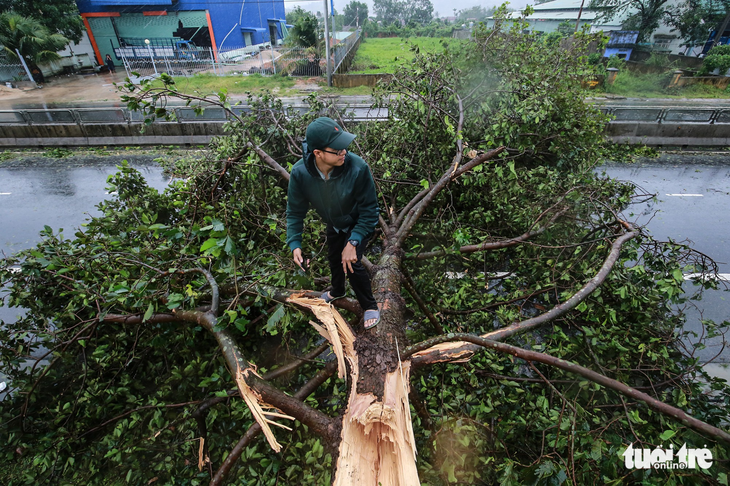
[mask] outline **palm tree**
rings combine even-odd
[[[31,17],[25,17],[12,11],[0,13],[0,46],[10,59],[18,59],[18,51],[28,65],[31,72],[40,72],[38,64],[60,59],[57,52],[69,44],[70,40],[58,33],[52,33],[38,21]]]

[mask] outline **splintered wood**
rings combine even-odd
[[[333,485],[338,486],[348,486],[354,484],[365,485],[416,486],[420,485],[416,465],[416,448],[408,399],[410,363],[406,362],[402,367],[386,375],[383,400],[379,401],[373,394],[358,394],[354,385],[351,390],[348,409],[343,419],[343,424],[336,476]],[[357,383],[357,375],[351,378]]]
[[[461,363],[467,362],[474,356],[474,351],[470,349],[473,345],[471,343],[462,341],[456,341],[454,342],[447,342],[438,344],[414,354],[411,358],[416,358],[430,355],[432,357],[428,360],[432,363],[440,362]],[[497,331],[491,331],[480,336],[481,338],[490,339]]]
[[[354,356],[354,345],[355,337],[351,330],[344,319],[332,305],[325,302],[321,299],[299,296],[289,297],[288,301],[293,303],[310,309],[318,320],[324,324],[324,328],[311,321],[310,324],[326,339],[330,342],[338,361],[338,377],[342,379],[345,375],[346,370],[345,361],[347,356]],[[344,348],[349,348],[348,353]]]
[[[255,392],[247,383],[244,375],[251,372],[255,373],[251,368],[244,371],[238,368],[235,375],[235,379],[240,393],[250,410],[253,417],[260,426],[271,448],[278,453],[281,449],[281,445],[277,442],[269,424],[291,430],[291,429],[267,418],[267,415],[294,420],[294,417],[274,412],[265,412],[262,407],[274,408],[264,403],[260,395]]]
[[[359,375],[358,358],[354,348],[355,337],[346,322],[335,308],[322,300],[295,296],[288,301],[309,308],[323,325],[311,322],[317,331],[331,343],[338,360],[339,376],[344,377],[345,361],[349,362],[350,397],[347,410],[344,414],[336,475],[333,482],[334,486],[350,486],[354,484],[365,486],[419,486],[419,481],[416,466],[416,448],[408,399],[410,362],[400,364],[399,368],[386,375],[382,401],[371,393],[356,393]]]

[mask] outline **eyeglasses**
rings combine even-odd
[[[324,149],[321,149],[322,152],[324,152],[335,155],[339,156],[344,155],[347,151],[347,149],[343,149],[336,151],[332,151]]]

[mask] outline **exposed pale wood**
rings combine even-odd
[[[352,387],[348,408],[343,419],[342,435],[335,479],[332,485],[339,486],[348,486],[354,484],[367,485],[416,486],[420,485],[416,465],[416,449],[408,398],[410,366],[407,361],[398,369],[386,375],[383,400],[379,401],[373,394],[357,394],[356,387]],[[357,370],[351,373],[351,378],[357,383]]]
[[[281,418],[285,418],[291,420],[295,420],[295,417],[294,417],[284,414],[274,412],[270,412],[264,411],[263,414],[267,416],[272,416]]]
[[[326,331],[326,336],[316,324],[312,323],[321,335],[327,339],[331,344],[338,361],[338,378],[344,378],[346,373],[345,356],[345,352],[343,348],[343,342],[352,346],[354,342],[355,338],[353,333],[344,319],[332,305],[325,302],[321,299],[295,295],[289,298],[288,301],[297,305],[310,309],[318,320],[323,323]]]
[[[344,378],[345,370],[349,371],[348,379],[351,384],[348,405],[343,420],[336,475],[333,482],[334,486],[350,486],[355,484],[365,486],[420,486],[416,465],[416,448],[408,399],[409,389],[410,362],[400,363],[397,369],[386,374],[382,400],[371,393],[357,393],[357,386],[359,375],[358,357],[355,350],[355,335],[336,309],[322,300],[299,296],[291,296],[287,301],[310,309],[323,326],[310,322],[316,330],[332,343],[333,350],[337,356],[340,373]],[[350,368],[344,367],[346,361]]]
[[[270,421],[266,419],[262,408],[260,402],[262,402],[261,397],[247,384],[244,373],[253,372],[249,369],[243,371],[238,367],[235,375],[235,379],[241,396],[245,401],[251,412],[253,417],[260,426],[271,448],[276,452],[281,451],[281,446],[277,441],[269,425]]]

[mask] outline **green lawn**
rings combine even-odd
[[[415,56],[411,49],[415,45],[423,52],[435,52],[443,49],[444,44],[452,45],[465,41],[449,38],[414,37],[410,38],[367,38],[362,42],[354,59],[351,74],[394,73],[397,66],[409,61]]]
[[[596,91],[610,94],[634,98],[730,98],[730,91],[709,85],[701,84],[695,84],[684,87],[674,88],[666,88],[672,75],[670,71],[663,74],[636,74],[626,71],[618,73],[614,85],[608,85]]]
[[[230,95],[242,95],[248,92],[260,92],[267,89],[274,92],[280,96],[288,96],[296,93],[295,84],[297,78],[277,76],[263,76],[259,73],[245,76],[219,76],[212,74],[198,74],[190,77],[180,76],[175,77],[175,83],[179,91],[190,94],[196,92],[204,94],[215,94],[225,88]],[[162,86],[161,81],[155,81],[154,86]]]

